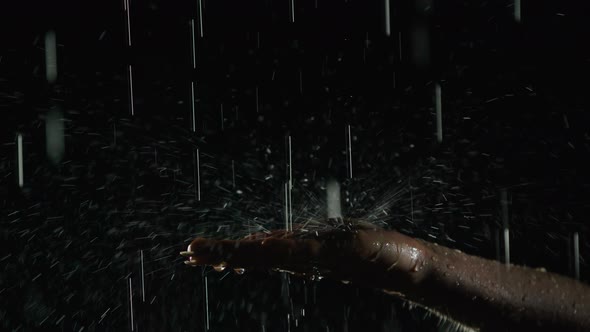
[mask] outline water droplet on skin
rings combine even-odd
[[[226,266],[223,264],[219,264],[221,265],[213,266],[213,269],[217,272],[221,272],[225,270]]]
[[[435,262],[439,260],[438,259],[436,256],[432,256],[431,259],[431,260]]]
[[[448,264],[447,267],[448,269],[453,270],[455,269],[454,265],[450,264]]]
[[[234,272],[239,275],[241,275],[245,273],[245,269],[243,268],[234,268]]]
[[[350,284],[350,281],[346,280],[342,280],[340,281],[344,284]]]

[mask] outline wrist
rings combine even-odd
[[[354,246],[359,248],[358,255],[364,260],[370,262],[374,269],[386,279],[383,282],[383,288],[404,293],[416,293],[430,277],[437,259],[425,241],[418,240],[395,231],[371,230],[362,230],[357,233],[357,238],[358,244]]]

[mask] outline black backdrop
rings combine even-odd
[[[589,160],[588,103],[590,56],[585,45],[589,33],[583,1],[522,1],[521,23],[514,22],[514,2],[394,1],[390,3],[390,36],[386,35],[385,1],[338,0],[296,1],[293,23],[289,1],[201,1],[160,1],[130,1],[131,48],[127,44],[124,3],[115,1],[23,1],[3,4],[0,54],[1,178],[0,322],[3,329],[118,330],[133,330],[230,331],[352,331],[439,330],[438,320],[374,290],[327,281],[312,281],[259,272],[238,275],[185,267],[177,255],[195,235],[235,238],[265,228],[284,227],[284,184],[288,171],[286,137],[291,137],[293,217],[296,223],[323,218],[325,180],[333,176],[342,183],[345,215],[365,218],[403,232],[489,258],[503,259],[501,192],[506,192],[512,262],[575,276],[573,237],[579,234],[580,278],[587,281]],[[49,161],[46,150],[48,113],[57,111],[64,128],[65,153],[57,163]],[[52,85],[45,80],[44,35],[51,30],[56,34],[58,78]],[[434,93],[437,83],[442,91],[443,141],[437,142]],[[23,136],[24,184],[18,187],[17,138]],[[128,65],[133,70],[133,99],[129,92]],[[428,39],[415,37],[417,25],[427,31]],[[427,53],[414,51],[423,42],[429,46]],[[195,70],[191,53],[191,40],[195,40]],[[196,107],[193,132],[192,103]]]

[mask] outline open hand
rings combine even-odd
[[[366,226],[318,232],[296,232],[275,231],[270,234],[257,234],[241,240],[216,240],[205,238],[196,238],[181,255],[189,258],[185,263],[192,266],[209,265],[222,269],[226,267],[237,269],[277,269],[292,272],[304,276],[325,277],[356,282],[373,287],[385,288],[393,291],[404,292],[421,281],[429,274],[429,249],[421,242],[397,232],[373,228]],[[393,288],[391,280],[396,280]]]

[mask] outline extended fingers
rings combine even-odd
[[[265,238],[251,238],[240,240],[215,240],[197,237],[181,255],[188,257],[187,264],[192,266],[203,265],[221,266],[237,268],[280,269],[305,274],[328,273],[335,278],[364,282],[370,284],[387,285],[391,280],[395,280],[397,286],[402,287],[400,282],[417,283],[427,275],[430,268],[431,252],[422,242],[397,232],[371,229],[361,229],[352,231],[336,230],[304,237],[296,237],[291,233],[281,232]]]
[[[288,266],[297,266],[310,264],[319,257],[321,243],[314,239],[299,239],[277,238],[272,238],[253,240],[240,240],[236,241],[228,240],[214,240],[202,238],[195,239],[189,246],[186,252],[180,254],[188,258],[187,264],[192,265],[224,265],[234,267],[277,268]]]

